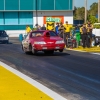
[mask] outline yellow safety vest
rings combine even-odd
[[[26,30],[27,33],[30,33],[31,29],[30,27],[27,27]]]
[[[65,24],[64,25],[65,29],[66,27],[65,32],[70,32],[71,30],[71,25],[67,24],[69,25]]]
[[[87,29],[87,33],[88,32],[92,31],[93,27],[93,25],[91,23],[90,25],[86,24]],[[92,29],[90,29],[91,26]]]
[[[83,34],[82,32],[82,28],[84,27],[80,27],[80,33]]]

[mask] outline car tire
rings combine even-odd
[[[7,41],[6,44],[9,44],[9,41]]]
[[[62,49],[60,50],[59,51],[59,52],[63,52],[63,49]]]
[[[23,46],[22,44],[22,49],[25,54],[29,54],[31,52],[26,51]]]
[[[44,51],[45,54],[53,54],[54,52],[54,50],[50,50],[48,51]]]
[[[32,55],[33,53],[34,55],[37,54],[37,50],[33,49],[35,48],[31,46]]]

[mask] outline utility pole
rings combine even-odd
[[[35,3],[36,7],[36,23],[38,26],[38,15],[37,4],[38,3],[37,0],[35,0],[36,2],[35,1],[36,5]]]
[[[85,24],[87,20],[87,0],[85,0]]]
[[[98,22],[100,22],[100,0],[98,0]]]

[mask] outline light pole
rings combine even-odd
[[[100,22],[100,0],[98,0],[98,22]]]
[[[87,0],[85,0],[85,24],[87,20]]]
[[[37,0],[35,0],[36,2],[35,1],[36,9],[36,25],[38,25],[38,15],[37,4],[38,3]]]

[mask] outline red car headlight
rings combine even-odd
[[[34,44],[46,44],[46,42],[42,41],[38,42],[34,42]]]
[[[56,41],[55,44],[63,44],[65,42],[62,40],[58,40],[60,41]]]

